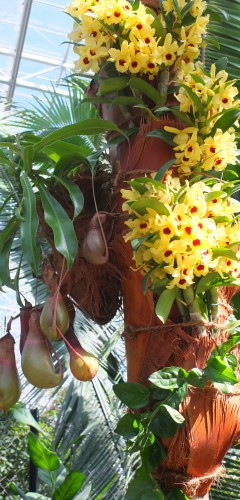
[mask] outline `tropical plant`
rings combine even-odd
[[[159,107],[159,105],[162,105],[162,101],[156,102],[153,97],[153,93],[155,97],[155,95],[152,89],[153,88],[150,84],[151,89],[145,85],[143,85],[142,81],[140,82],[132,81],[135,79],[132,79],[131,84],[132,86],[130,86],[132,92],[132,87],[135,89],[137,84],[138,87],[140,84],[140,91],[144,96],[144,100],[143,98],[142,102],[138,101],[137,105],[140,106],[140,110],[142,106],[145,106],[145,111],[149,114],[151,114],[153,110],[152,111],[153,104],[156,105],[155,104]],[[89,172],[90,170],[91,174],[93,169],[95,173],[95,167],[98,172],[99,165],[96,161],[96,154],[93,158],[92,156],[88,150],[88,153],[87,158],[85,154],[85,158],[81,157],[81,162],[82,160],[86,168],[89,168],[89,164],[90,166]],[[98,101],[102,105],[106,104],[107,99],[105,96],[105,90],[107,91],[106,93],[112,92],[114,90],[111,86],[112,83],[113,85],[113,80],[112,82],[108,81],[104,81],[106,82],[102,84],[101,91],[102,95],[104,92],[104,97],[101,96],[96,99],[95,100],[96,104]],[[45,166],[50,169],[53,168],[53,164],[49,159],[49,158],[55,162],[56,164],[56,155],[59,154],[59,150],[55,151],[57,150],[53,149],[55,150],[50,152],[53,153],[54,158],[52,158],[48,150],[44,151],[44,154],[46,154],[48,158],[47,160],[45,155],[44,161],[48,160],[46,164],[45,162]],[[34,174],[35,178],[31,177],[31,173],[30,176],[31,180],[34,186],[34,191],[33,189],[34,194],[36,193],[39,188],[39,184],[38,184],[36,172]],[[48,180],[46,183],[44,178],[44,187],[50,189],[50,190],[54,189],[60,185],[58,184],[52,184],[50,180],[50,183]],[[133,102],[128,100],[127,102],[125,99],[133,96],[125,95],[123,100],[121,100],[121,103],[115,100],[115,104],[120,104],[122,107],[122,103],[125,106],[129,104],[129,103],[133,104]],[[105,252],[106,246],[104,246],[104,242],[100,241],[101,257],[105,257]],[[26,165],[28,161],[28,156],[30,153],[30,157],[32,155],[31,151],[32,151],[31,147],[30,149],[28,148],[25,153],[25,160],[27,160]],[[131,340],[133,349],[136,353],[136,343],[133,338]],[[152,102],[152,103],[154,103],[149,106],[146,106],[146,100],[147,102],[149,97]],[[140,313],[144,316],[144,307],[140,307],[139,309]],[[72,259],[73,261],[73,255],[71,258],[69,254],[69,256],[68,263],[70,268],[71,262]],[[126,115],[126,109],[121,108],[121,111],[123,111],[123,115],[127,116]],[[119,158],[115,159],[114,163],[115,169],[118,160],[119,162]],[[220,16],[216,16],[216,8],[215,10],[215,14],[211,14],[214,20],[214,15],[215,15],[215,19]],[[40,160],[36,155],[35,159],[37,163],[36,162],[36,166]],[[132,291],[131,289],[129,290],[130,296],[130,301],[132,298]],[[96,225],[92,228],[90,224],[90,229],[95,231],[96,229]],[[120,79],[122,83],[123,82],[123,78],[122,77],[119,79],[117,84],[119,85]],[[172,108],[172,111],[175,111],[175,116],[178,112],[178,110]],[[178,2],[174,2],[175,9],[177,8]],[[50,237],[52,243],[56,245],[56,240],[55,238],[55,242]],[[114,126],[109,124],[107,125],[113,129],[111,130],[114,130]],[[198,103],[199,105],[199,101],[197,101],[195,97],[194,100],[195,105],[198,102]],[[33,146],[33,150],[36,152],[36,148],[34,149],[33,142],[31,142],[31,146]],[[137,324],[134,328],[140,328],[141,325]],[[127,349],[129,349],[130,344],[127,340]],[[160,133],[156,134],[157,137],[162,136],[162,135],[163,134]],[[18,161],[18,167],[22,168],[21,162],[19,163]],[[60,276],[60,272],[61,266],[58,266],[58,271]],[[7,166],[6,160],[7,161],[8,159],[9,162],[9,158],[4,158],[4,160]],[[128,319],[128,323],[132,324],[130,320],[131,318],[127,318]],[[140,479],[140,488],[142,488],[142,482]],[[185,115],[184,114],[185,119],[189,119],[189,117]],[[29,264],[30,262],[29,256],[26,260],[27,260]],[[17,161],[16,160],[16,156],[13,156],[13,160]],[[120,143],[121,139],[117,138],[117,141]],[[113,156],[113,148],[111,148],[111,153]],[[189,97],[190,93],[191,92],[187,91],[186,91]],[[163,310],[161,307],[161,315],[163,314]],[[66,256],[63,252],[64,257],[67,259],[67,254]],[[200,76],[198,74],[194,76],[196,77],[196,78]],[[81,128],[79,130],[83,132],[83,128],[79,127]],[[216,363],[213,368],[213,365],[212,368],[216,369]],[[120,131],[115,128],[115,131],[119,132]],[[146,209],[147,204],[145,204],[144,209]],[[27,252],[25,252],[25,257],[27,257]],[[6,255],[4,251],[5,259],[6,262]],[[180,118],[183,118],[183,115],[180,115]],[[25,145],[23,141],[22,143],[23,147]],[[134,185],[138,187],[138,191],[141,187]],[[47,142],[43,143],[45,144],[44,149],[47,143]],[[128,82],[126,86],[129,90],[128,86]],[[111,143],[107,145],[111,147]],[[40,163],[40,168],[41,170],[42,166]],[[106,209],[106,205],[102,208]],[[109,170],[109,165],[107,165],[108,167],[108,172]],[[95,276],[95,281],[97,278],[95,274]],[[139,303],[143,306],[142,302]],[[165,316],[166,316],[166,312],[164,311]],[[170,2],[164,2],[166,4]],[[138,9],[138,6],[136,6],[136,9]],[[100,196],[98,201],[100,202]],[[237,4],[236,6],[236,11],[237,9]],[[51,141],[51,135],[50,137],[49,141],[50,139]],[[64,161],[64,163],[66,159],[65,157]],[[166,168],[170,165],[167,165],[166,167]],[[76,210],[76,204],[75,206],[74,204],[75,208]],[[94,221],[94,223],[96,219],[95,217]],[[124,86],[127,83],[125,82]],[[162,110],[159,112],[162,113]],[[30,137],[31,141],[33,140]],[[116,139],[113,140],[116,142]],[[41,162],[44,159],[42,158]],[[39,193],[42,190],[40,189]],[[178,135],[178,131],[176,135]],[[103,150],[105,146],[103,146]],[[98,160],[98,156],[97,154],[97,158]],[[79,193],[78,191],[78,195],[79,197]],[[128,354],[129,356],[129,352],[128,350]],[[233,362],[233,358],[231,358],[232,360]],[[10,166],[11,168],[11,165],[7,165]],[[139,191],[141,195],[141,193],[139,190],[138,193]],[[231,368],[233,365],[232,363]],[[187,6],[190,7],[190,5]],[[233,118],[233,117],[234,116],[230,117]],[[87,123],[83,124],[86,125],[86,124]],[[33,139],[36,140],[36,138]],[[64,165],[66,165],[65,162]],[[77,171],[73,172],[76,173],[76,172]],[[102,220],[104,220],[103,217]],[[218,361],[220,361],[219,358]],[[187,14],[186,12],[185,15]],[[200,83],[202,82],[197,82]],[[128,115],[127,118],[128,120]],[[13,152],[13,147],[12,150]],[[90,159],[89,157],[90,154]],[[79,156],[78,159],[79,161]],[[234,173],[234,168],[233,171]],[[40,174],[41,176],[41,171]],[[65,183],[66,185],[66,180]],[[22,189],[23,185],[21,188]],[[51,191],[50,194],[51,196]],[[42,198],[43,200],[43,195]],[[100,226],[101,228],[101,223]],[[36,273],[36,268],[35,271]],[[159,495],[158,496],[160,499]]]

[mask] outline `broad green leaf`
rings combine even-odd
[[[216,73],[222,70],[226,70],[226,69],[228,65],[228,58],[224,56],[224,57],[219,58],[216,62],[215,64],[216,68]]]
[[[181,413],[174,408],[166,404],[162,404],[161,407],[161,411],[164,407],[164,409],[169,415],[171,419],[175,422],[180,425],[184,423],[185,419]]]
[[[148,475],[138,475],[131,481],[129,485],[126,493],[125,500],[164,500],[164,494],[159,487],[157,483],[150,474]]]
[[[86,157],[82,154],[78,153],[68,153],[61,156],[61,157],[57,162],[54,169],[54,175],[67,177],[66,176],[67,174],[72,171],[76,167],[81,165],[82,164],[86,164],[86,165],[90,170],[90,165],[87,159],[88,154]]]
[[[37,436],[30,432],[28,436],[28,448],[31,459],[36,466],[42,469],[45,469],[49,471],[53,471],[58,469],[60,465],[60,461],[56,453],[50,450],[41,442]]]
[[[131,383],[127,382],[125,383],[119,383],[114,385],[113,388],[114,392],[119,399],[126,405],[131,408],[136,409],[141,408],[145,406],[149,403],[150,393],[149,389],[143,385],[138,383]]]
[[[137,179],[135,180],[127,181],[128,183],[129,184],[137,191],[142,195],[143,194],[147,191],[147,188],[144,184],[140,182],[139,183]]]
[[[36,429],[43,434],[45,434],[44,430],[43,429],[38,423],[33,416],[28,408],[22,403],[16,403],[12,409],[11,408],[11,413],[14,419],[24,425],[30,426]]]
[[[33,190],[29,180],[25,172],[21,172],[20,181],[22,186],[23,192],[22,215],[23,219],[24,219],[21,223],[21,242],[23,253],[25,259],[32,269],[35,274],[38,274],[40,259],[40,253],[36,243],[36,238],[37,232],[39,225],[39,220],[36,207],[36,198]]]
[[[14,493],[18,495],[24,500],[49,500],[49,497],[44,496],[39,493],[35,493],[31,492],[26,494],[24,494],[23,490],[22,490],[13,482],[11,483],[10,483],[9,487],[12,491]]]
[[[147,473],[152,472],[167,456],[166,450],[158,439],[156,439],[152,445],[144,448],[141,452],[142,465],[141,468],[142,469]]]
[[[212,248],[212,253],[213,259],[218,258],[216,257],[222,256],[231,260],[238,261],[238,259],[235,253],[231,250],[227,248]]]
[[[14,288],[13,282],[10,275],[9,263],[10,253],[13,243],[14,235],[12,235],[12,237],[7,240],[3,246],[0,252],[0,282],[1,282],[5,285],[10,288]]]
[[[180,387],[184,382],[184,377],[182,377],[182,373],[181,368],[171,366],[173,367],[170,367],[164,368],[155,372],[149,377],[149,381],[156,386],[162,389],[176,389]]]
[[[52,228],[54,236],[54,242],[57,250],[66,258],[67,264],[68,269],[70,269],[73,263],[77,253],[78,247],[78,243],[76,235],[73,224],[69,217],[63,208],[60,204],[48,191],[43,184],[39,185],[39,190],[44,211],[45,219],[48,225]]]
[[[150,424],[150,430],[156,435],[162,437],[168,437],[173,436],[176,432],[184,423],[184,419],[181,414],[172,408],[166,405],[160,404],[158,413],[156,415],[153,419]],[[173,414],[170,414],[170,408],[171,408]],[[177,416],[177,414],[180,415],[181,416]]]
[[[165,205],[161,202],[152,198],[146,198],[142,197],[131,205],[131,209],[140,214],[141,215],[143,215],[147,213],[147,208],[150,208],[154,210],[160,215],[169,215],[169,212]]]
[[[187,383],[195,387],[202,388],[206,385],[206,376],[203,371],[203,370],[196,368],[192,368],[194,369],[189,370],[187,379]]]
[[[57,488],[53,495],[52,500],[72,500],[81,488],[86,478],[86,476],[80,472],[75,470],[72,470],[68,475],[63,482],[60,487]]]
[[[216,224],[221,223],[228,222],[226,223],[231,223],[232,221],[229,217],[222,215],[224,216],[214,216],[213,219]]]
[[[90,483],[80,492],[75,496],[74,500],[86,500],[90,499],[91,487],[91,483]],[[96,498],[93,500],[97,500]]]
[[[179,388],[173,391],[169,394],[165,400],[165,403],[173,408],[177,408],[181,402],[185,399],[188,393],[188,383],[186,382],[184,382]]]
[[[20,224],[20,220],[15,216],[13,216],[8,222],[6,226],[4,228],[0,233],[0,252],[8,240],[12,237],[14,237],[15,234]]]
[[[80,190],[79,186],[72,182],[54,175],[51,177],[53,177],[66,188],[69,193],[71,199],[74,207],[74,218],[75,218],[82,212],[84,204],[84,199],[82,191]]]
[[[162,179],[168,170],[173,164],[175,162],[175,158],[173,159],[172,159],[167,162],[161,167],[160,168],[156,174],[154,178],[154,179],[158,181]]]
[[[218,355],[222,357],[226,355],[228,351],[234,347],[235,345],[239,343],[240,339],[240,335],[236,334],[234,334],[230,336],[228,340],[224,342],[219,345],[212,351],[211,356],[212,357],[214,357]]]
[[[108,131],[114,131],[122,134],[122,132],[117,126],[114,122],[108,120],[98,119],[87,119],[73,125],[69,125],[65,126],[58,130],[51,133],[45,137],[33,147],[35,153],[47,147],[57,141],[67,139],[73,136],[78,135],[95,135],[104,133]]]
[[[161,139],[171,146],[174,146],[174,142],[173,140],[174,134],[170,132],[168,132],[164,130],[154,129],[147,134],[147,137],[156,137]]]
[[[217,129],[221,129],[223,133],[227,131],[236,121],[239,118],[240,114],[240,110],[239,108],[237,109],[231,109],[224,112],[223,113],[221,117],[217,120],[213,127],[211,131],[211,135],[214,136],[214,135],[217,130]]]
[[[127,413],[120,419],[115,430],[116,433],[122,436],[126,439],[131,439],[137,436],[139,432],[139,426],[140,416],[131,413]]]
[[[106,78],[106,79],[102,81],[100,85],[99,92],[102,96],[103,95],[110,93],[114,93],[119,91],[122,90],[127,87],[129,82],[129,78],[121,76],[121,77]]]
[[[201,278],[200,279],[197,285],[196,291],[196,295],[207,290],[213,287],[224,285],[224,286],[228,286],[234,283],[234,278],[230,277],[231,276],[222,278],[217,272],[212,272]]]
[[[194,105],[195,105],[198,111],[199,111],[202,115],[204,111],[203,108],[202,102],[201,100],[195,93],[191,88],[186,85],[181,83],[181,87],[184,88],[193,104]]]
[[[153,86],[146,82],[142,79],[137,77],[134,77],[129,80],[129,86],[140,91],[140,92],[148,97],[157,105],[161,103],[161,99],[162,99],[161,95]]]
[[[23,159],[24,171],[26,172],[30,172],[32,168],[34,153],[33,145],[29,145],[25,147],[23,153]]]
[[[139,98],[135,97],[125,96],[121,96],[114,98],[112,101],[112,105],[129,106],[143,105],[143,100]]]
[[[176,488],[172,488],[166,493],[165,494],[165,500],[190,500],[190,498],[185,495],[180,489]]]
[[[216,382],[224,382],[232,384],[234,384],[238,382],[238,378],[236,376],[234,372],[220,356],[215,356],[214,358],[210,358],[207,362],[207,367],[204,371],[205,374],[211,381]]]
[[[171,289],[165,289],[161,294],[157,302],[155,309],[157,315],[160,320],[164,323],[165,323],[168,317],[171,310],[173,304],[178,294],[178,289],[179,288],[175,287]]]

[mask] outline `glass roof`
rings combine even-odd
[[[66,0],[1,0],[0,15],[0,101],[12,100],[16,103],[26,105],[34,95],[39,95],[43,89],[51,91],[52,84],[58,84],[65,76],[73,71],[73,62],[75,57],[71,45],[65,43],[67,39],[67,35],[72,29],[72,19],[63,10],[70,1]]]

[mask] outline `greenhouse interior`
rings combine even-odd
[[[0,499],[80,500],[240,500],[240,94],[240,0],[7,0],[2,0],[0,10],[0,493]]]

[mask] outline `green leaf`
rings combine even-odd
[[[149,234],[140,238],[135,238],[131,240],[131,244],[134,251],[137,252],[140,246],[146,241],[150,240],[154,237],[156,233],[152,233],[154,234]]]
[[[54,169],[54,175],[61,176],[65,176],[70,172],[77,166],[81,165],[82,163],[87,165],[87,166],[90,170],[90,164],[87,159],[87,155],[86,158],[83,154],[77,153],[67,153],[60,157],[60,158],[57,162]]]
[[[14,194],[12,192],[4,201],[0,207],[0,214],[2,213],[5,207],[10,200],[12,197],[13,199]]]
[[[19,288],[19,281],[21,269],[22,265],[23,253],[21,253],[20,256],[18,265],[16,273],[14,280],[14,288],[16,291],[16,298],[17,302],[20,307],[24,307],[24,305],[21,298],[21,294]]]
[[[78,243],[74,227],[72,222],[63,208],[60,204],[48,191],[43,184],[39,185],[39,190],[44,211],[45,219],[48,225],[52,228],[54,236],[54,242],[57,250],[66,258],[67,264],[68,269],[70,269],[74,261],[77,254],[78,248]]]
[[[240,109],[231,109],[226,111],[222,113],[222,115],[216,122],[213,127],[211,131],[211,135],[212,137],[216,133],[217,129],[221,129],[223,133],[227,131],[235,122],[239,117],[240,115]]]
[[[32,168],[33,159],[34,155],[34,150],[33,145],[29,145],[25,147],[23,153],[23,163],[25,172],[30,172]]]
[[[190,498],[185,495],[180,489],[176,488],[172,488],[166,493],[165,494],[165,500],[190,500]]]
[[[232,334],[229,339],[226,341],[217,346],[212,352],[210,357],[214,357],[218,355],[222,357],[224,357],[230,349],[232,349],[235,345],[239,343],[240,339],[240,335],[236,334]]]
[[[129,407],[134,409],[138,409],[144,407],[149,403],[150,393],[149,389],[143,385],[139,383],[131,383],[128,382],[124,383],[119,383],[114,385],[113,388],[115,394],[123,403]]]
[[[116,126],[114,122],[108,120],[98,119],[87,119],[73,125],[69,125],[65,126],[58,130],[51,133],[42,139],[41,141],[34,145],[34,153],[38,152],[59,140],[64,140],[76,135],[95,135],[104,133],[108,131],[114,131],[122,134],[122,131]]]
[[[222,198],[226,197],[226,193],[224,191],[220,191],[220,190],[218,191],[211,191],[211,192],[206,194],[205,196],[205,200],[208,202],[216,198]]]
[[[121,77],[106,78],[106,79],[101,82],[99,90],[100,95],[105,95],[105,94],[118,92],[123,89],[127,87],[129,82],[129,78],[121,76]]]
[[[152,472],[167,456],[166,450],[158,439],[156,439],[152,445],[144,448],[141,452],[142,465],[141,468],[144,472],[149,473],[147,472]]]
[[[193,104],[194,105],[195,105],[198,111],[202,114],[204,113],[202,102],[201,100],[195,93],[191,88],[184,84],[181,84],[181,87],[184,88]]]
[[[211,381],[216,382],[224,382],[232,384],[234,384],[238,382],[238,378],[236,376],[234,372],[220,356],[215,356],[214,358],[210,358],[207,362],[207,367],[204,371],[205,374]]]
[[[118,96],[112,100],[112,105],[129,106],[143,105],[144,104],[142,99],[136,97],[124,96]]]
[[[147,137],[156,137],[161,139],[171,146],[174,146],[174,142],[173,140],[174,134],[170,132],[168,132],[164,130],[154,129],[147,134]]]
[[[157,414],[153,419],[150,424],[150,430],[156,435],[162,437],[169,437],[174,435],[179,428],[183,425],[184,421],[184,417],[176,410],[167,405],[159,404],[159,410]]]
[[[197,285],[196,291],[196,295],[207,290],[213,287],[222,286],[220,285],[228,286],[232,284],[233,284],[234,279],[233,278],[229,276],[228,278],[226,277],[222,278],[217,272],[212,272],[202,277],[199,281]]]
[[[127,413],[120,419],[115,430],[116,433],[122,436],[126,439],[131,439],[137,436],[139,432],[139,426],[140,416],[131,413]]]
[[[3,248],[8,240],[14,236],[20,224],[19,218],[18,220],[16,216],[13,216],[8,222],[4,229],[0,232],[0,250],[1,252]]]
[[[229,259],[236,261],[238,261],[238,259],[235,253],[231,250],[227,248],[212,248],[212,253],[213,259],[215,259],[220,256],[222,256]]]
[[[81,488],[86,478],[86,476],[80,472],[75,470],[72,470],[68,475],[63,482],[59,488],[57,488],[53,495],[52,500],[72,500]]]
[[[2,248],[0,252],[0,281],[5,285],[10,288],[14,288],[14,286],[10,275],[9,262],[10,254],[13,243],[14,235],[6,241]]]
[[[173,164],[175,162],[175,158],[168,161],[161,167],[160,168],[156,174],[154,178],[154,179],[158,181],[162,180],[162,179],[168,170]]]
[[[138,475],[131,481],[129,485],[126,493],[125,500],[164,500],[164,495],[157,483],[150,474],[148,475]]]
[[[134,77],[129,80],[129,86],[140,91],[142,93],[148,97],[157,105],[161,103],[161,99],[162,99],[161,95],[153,86],[146,82],[142,79],[137,77]]]
[[[40,426],[32,415],[29,409],[22,403],[16,403],[12,409],[11,408],[11,413],[14,419],[20,423],[24,425],[30,426],[36,429],[43,434],[45,434],[45,433],[42,427]]]
[[[173,303],[175,300],[178,294],[178,289],[179,288],[175,287],[171,289],[165,289],[161,294],[156,305],[155,310],[158,317],[163,323],[165,323],[168,317],[172,307]]]
[[[194,368],[188,371],[187,383],[195,387],[202,388],[206,385],[207,379],[206,381],[206,376],[202,369]]]
[[[74,207],[74,218],[75,218],[82,212],[84,204],[84,199],[83,194],[79,187],[79,186],[72,182],[65,179],[63,179],[55,175],[51,176],[53,177],[66,188],[69,193],[71,199]]]
[[[165,400],[166,405],[167,404],[173,408],[177,408],[182,401],[184,400],[188,393],[188,383],[186,382],[184,382],[179,388],[173,391],[169,394]]]
[[[182,373],[182,369],[178,367],[172,367],[174,366],[165,368],[153,373],[149,378],[149,381],[156,386],[162,389],[175,389],[181,386],[184,382],[184,378],[185,378]]]
[[[39,220],[36,207],[36,198],[33,190],[29,180],[25,172],[22,172],[20,176],[20,181],[23,189],[23,193],[22,214],[24,220],[21,223],[21,243],[24,257],[27,262],[30,266],[34,273],[37,275],[39,270],[40,257],[40,253],[36,243],[36,238],[37,232],[39,225]]]
[[[161,202],[152,198],[146,198],[142,197],[131,205],[131,209],[140,214],[141,215],[143,215],[147,213],[147,208],[150,208],[154,210],[160,215],[169,215],[169,212],[165,205]]]
[[[36,466],[42,469],[45,469],[49,471],[53,471],[58,469],[60,465],[60,461],[56,453],[52,451],[45,447],[45,446],[39,439],[36,435],[30,432],[28,436],[28,448],[31,459]]]

